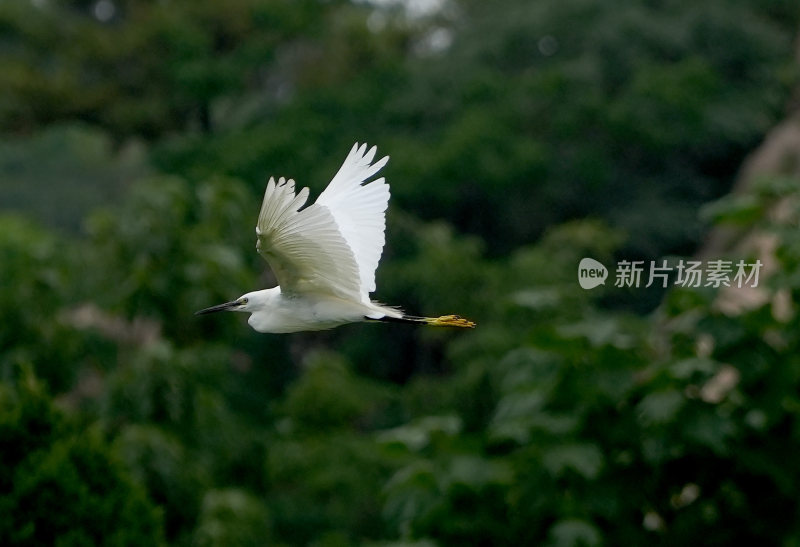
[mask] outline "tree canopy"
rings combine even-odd
[[[746,184],[733,185],[749,155],[796,105],[799,5],[793,1],[586,0],[393,2],[311,0],[155,1],[137,0],[8,0],[0,3],[0,540],[3,544],[346,545],[609,545],[755,542],[786,545],[800,544],[797,466],[790,457],[800,449],[800,332],[795,302],[800,286],[800,234],[797,230],[800,150]],[[460,313],[478,322],[476,330],[460,333],[401,325],[351,325],[331,331],[280,336],[254,334],[238,314],[194,318],[193,311],[275,283],[255,249],[255,219],[268,176],[291,176],[318,195],[355,141],[375,144],[392,159],[383,171],[393,191],[376,298],[416,314]],[[764,262],[758,287],[676,286],[675,267],[682,260]],[[669,287],[618,287],[614,263],[669,264]],[[578,263],[587,256],[611,267],[605,285],[586,291],[577,283]],[[728,229],[739,238],[719,255],[703,256],[703,243],[713,231]]]

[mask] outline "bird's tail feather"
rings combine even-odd
[[[457,315],[445,315],[437,317],[422,317],[403,314],[402,316],[396,317],[385,315],[379,318],[369,318],[377,321],[398,322],[424,324],[432,326],[443,327],[473,328],[477,325],[474,322]]]

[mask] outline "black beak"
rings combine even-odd
[[[229,302],[213,306],[195,312],[195,315],[200,315],[223,311],[229,311],[234,309],[241,304],[238,300]]]

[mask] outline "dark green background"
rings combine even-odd
[[[763,177],[729,196],[745,159],[797,105],[799,4],[793,0],[525,0],[432,2],[433,10],[405,10],[401,4],[311,0],[148,1],[5,0],[0,8],[0,542],[11,545],[353,545],[728,545],[734,542],[800,546],[800,396],[800,322],[793,303],[800,287],[797,177]],[[239,314],[193,317],[196,310],[274,283],[255,248],[254,225],[268,176],[291,176],[318,196],[355,141],[375,144],[392,159],[383,171],[393,190],[376,298],[420,315],[459,313],[479,323],[473,332],[398,325],[351,325],[328,332],[277,336],[254,333]],[[758,306],[723,314],[713,288],[615,288],[613,267],[606,285],[587,292],[577,285],[576,266],[587,255],[611,266],[620,260],[676,260],[697,254],[717,223],[776,238]],[[731,249],[717,258],[755,260],[752,249]],[[790,213],[778,218],[771,212],[777,203]]]

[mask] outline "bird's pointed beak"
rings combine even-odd
[[[195,315],[200,315],[223,311],[232,311],[242,304],[239,300],[229,302],[209,307],[195,312]]]

